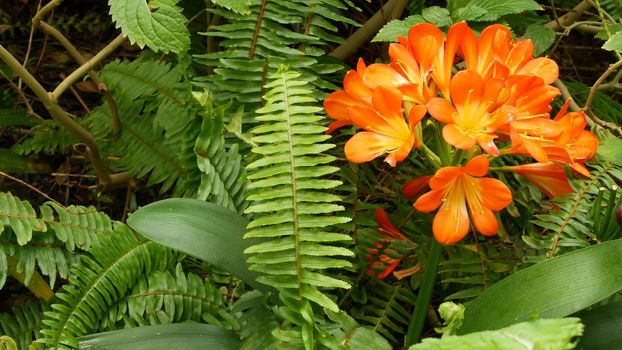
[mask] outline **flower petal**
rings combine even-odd
[[[465,237],[469,230],[469,220],[466,207],[463,202],[461,205],[449,206],[446,202],[438,211],[433,221],[433,233],[436,240],[440,243],[446,245],[455,244]]]
[[[386,136],[371,132],[359,132],[347,141],[345,145],[345,153],[348,160],[354,163],[361,163],[370,161],[381,155],[398,148],[402,145],[403,141]]]
[[[443,45],[443,34],[437,26],[427,23],[419,23],[410,28],[408,35],[409,44],[412,48],[415,59],[419,62],[420,68],[423,71],[427,71],[431,65],[432,61],[438,54],[440,49]]]
[[[453,105],[446,100],[442,98],[437,97],[429,100],[426,105],[428,111],[433,118],[443,123],[448,124],[453,123],[453,115],[457,112]]]
[[[430,212],[434,210],[439,207],[442,203],[444,198],[443,189],[433,190],[424,194],[420,197],[417,200],[414,204],[414,206],[418,211],[423,212]]]
[[[512,201],[512,195],[510,189],[502,182],[493,178],[482,178],[478,180],[478,185],[482,195],[481,200],[484,206],[492,210],[497,211],[507,207]]]
[[[444,138],[447,142],[455,147],[463,150],[467,150],[475,146],[476,142],[474,138],[469,136],[464,133],[460,127],[455,124],[448,124],[443,127],[442,133]]]
[[[366,85],[367,86],[372,89],[375,89],[379,86],[391,86],[396,87],[408,84],[410,82],[394,69],[389,66],[385,64],[373,64],[368,66],[363,75],[363,80]]]
[[[531,75],[535,75],[543,79],[545,84],[551,84],[557,79],[559,74],[559,70],[558,66],[555,61],[548,58],[543,57],[539,57],[529,61],[516,72],[516,74]]]
[[[353,70],[349,70],[346,74],[344,78],[344,90],[353,96],[360,99],[371,96],[372,91],[364,82],[360,74]]]
[[[484,87],[484,82],[478,73],[472,70],[465,70],[457,73],[452,79],[450,84],[451,100],[459,111],[461,106],[470,105],[474,103],[474,102],[479,103],[482,98]]]
[[[431,176],[420,176],[407,182],[403,186],[402,191],[405,196],[410,199],[416,197],[424,191],[428,186]]]
[[[463,167],[455,166],[448,166],[442,168],[438,170],[435,174],[430,180],[429,185],[432,190],[440,189],[449,185],[451,181],[464,174]]]
[[[464,168],[465,173],[470,174],[468,175],[480,177],[484,176],[488,173],[489,167],[489,160],[487,156],[483,155],[478,155],[467,162]]]
[[[390,221],[386,213],[383,208],[377,208],[375,212],[375,218],[377,223],[378,223],[380,234],[385,237],[407,241],[411,241],[406,237],[396,228],[393,225]]]
[[[477,231],[482,234],[488,236],[496,234],[498,230],[498,223],[494,214],[491,210],[485,207],[482,207],[481,211],[477,210],[470,210],[471,218]]]
[[[411,108],[411,109],[408,116],[408,120],[411,130],[422,120],[425,115],[427,111],[427,109],[426,105],[416,105]]]
[[[326,134],[329,135],[337,129],[342,127],[345,126],[353,124],[351,120],[338,120],[329,124],[327,131],[326,129]]]

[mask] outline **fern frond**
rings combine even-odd
[[[373,283],[369,283],[362,287],[366,290],[366,298],[360,301],[362,305],[352,309],[352,315],[363,324],[371,327],[372,330],[381,334],[395,345],[400,341],[395,337],[403,335],[408,328],[409,321],[412,316],[412,308],[416,300],[416,295],[413,294],[409,286],[401,282],[394,286],[376,279]]]
[[[54,120],[46,120],[44,124],[36,125],[30,129],[29,133],[32,137],[25,138],[20,142],[13,146],[12,150],[22,155],[25,155],[42,152],[59,152],[61,153],[74,144],[80,142],[65,128],[59,127]]]
[[[4,283],[7,271],[7,265],[2,263],[9,256],[15,258],[18,272],[24,272],[26,281],[30,280],[36,265],[43,274],[49,276],[51,285],[54,285],[57,273],[63,278],[67,278],[72,259],[70,252],[78,248],[82,250],[88,250],[93,242],[113,231],[112,222],[109,217],[91,207],[71,206],[65,208],[55,203],[49,202],[40,207],[39,216],[29,202],[20,200],[9,193],[0,193],[0,288]],[[10,232],[3,232],[5,226],[9,228]]]
[[[211,13],[226,19],[228,23],[211,27],[206,35],[222,39],[219,44],[222,50],[218,52],[195,56],[198,62],[214,67],[214,74],[204,78],[219,105],[231,99],[245,106],[245,111],[253,111],[260,106],[263,93],[262,86],[268,76],[276,71],[280,64],[285,64],[302,73],[313,85],[323,89],[336,89],[335,85],[325,80],[320,76],[331,74],[344,69],[338,64],[320,62],[327,43],[341,42],[341,38],[337,36],[339,25],[359,25],[354,21],[340,14],[340,11],[349,7],[342,0],[323,0],[286,2],[279,0],[251,0],[249,8],[250,14],[243,15],[222,9],[209,9]],[[249,113],[246,121],[251,122]]]
[[[239,350],[253,350],[257,349],[268,350],[277,350],[277,342],[271,333],[279,327],[274,311],[269,308],[267,304],[267,296],[257,291],[251,291],[241,296],[234,306],[232,311],[240,313],[239,320],[241,327],[240,335],[242,340],[242,344]]]
[[[201,180],[196,197],[202,200],[208,200],[240,213],[248,206],[244,196],[244,191],[247,185],[246,176],[242,163],[242,159],[238,152],[237,144],[232,145],[227,152],[223,136],[225,107],[214,110],[209,93],[205,92],[199,100],[205,109],[206,115],[202,123],[200,132],[196,140],[195,148],[197,165],[201,172]]]
[[[266,86],[266,105],[257,111],[257,121],[262,124],[251,131],[255,145],[252,151],[260,157],[246,167],[250,182],[248,200],[252,202],[245,212],[254,214],[254,218],[249,224],[245,238],[260,238],[264,241],[248,248],[250,268],[265,273],[257,280],[279,289],[281,297],[288,308],[282,311],[299,310],[300,314],[289,318],[303,328],[306,348],[314,341],[308,335],[313,332],[312,302],[336,312],[340,309],[322,290],[336,288],[350,288],[349,284],[324,272],[328,269],[338,269],[351,266],[350,262],[341,258],[354,255],[350,250],[333,244],[350,239],[349,236],[333,232],[331,226],[347,222],[351,219],[334,215],[345,208],[336,203],[342,200],[338,197],[325,191],[340,185],[339,181],[327,179],[338,169],[327,164],[335,159],[320,153],[335,146],[323,143],[329,136],[323,134],[325,128],[316,124],[323,117],[316,114],[322,109],[311,104],[318,102],[311,96],[307,81],[299,73],[289,72],[282,66],[278,72],[270,77],[270,81]]]
[[[545,230],[542,234],[534,233],[523,237],[526,243],[537,249],[546,249],[549,256],[559,253],[561,247],[584,247],[597,240],[594,217],[596,211],[592,210],[594,202],[601,192],[601,188],[610,189],[615,186],[617,189],[617,183],[622,180],[622,171],[612,163],[592,164],[593,171],[590,178],[580,181],[573,193],[557,198],[553,201],[559,209],[536,215],[536,219],[531,222]]]
[[[45,336],[37,342],[44,343],[47,349],[72,349],[77,347],[78,343],[76,338],[96,330],[100,317],[108,314],[108,310],[111,305],[121,299],[133,286],[140,276],[151,271],[165,270],[175,258],[171,250],[150,241],[145,241],[139,238],[125,226],[119,225],[114,234],[102,239],[85,255],[81,255],[81,263],[72,268],[69,282],[55,296],[51,311],[45,313],[44,326],[40,332]]]
[[[41,335],[39,330],[42,325],[43,312],[47,310],[48,307],[40,301],[38,302],[29,302],[12,308],[11,313],[4,313],[0,314],[0,335],[4,335],[9,336],[15,340],[19,350],[28,350],[33,341],[37,340]]]
[[[184,273],[181,264],[178,264],[174,274],[168,271],[152,271],[149,275],[140,277],[130,293],[124,296],[122,300],[110,309],[109,320],[118,320],[127,315],[137,323],[151,319],[164,320],[161,316],[154,318],[156,314],[166,313],[166,319],[173,323],[189,321],[200,322],[204,321],[210,324],[227,329],[239,329],[239,323],[227,310],[221,293],[211,281],[203,280],[198,276],[192,273]]]

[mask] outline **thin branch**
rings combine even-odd
[[[343,60],[353,54],[361,46],[366,42],[386,23],[386,19],[383,13],[390,13],[393,15],[401,14],[407,3],[407,0],[390,0],[360,28],[355,32],[343,43],[328,55]]]
[[[582,109],[581,108],[574,100],[571,95],[568,89],[565,85],[561,80],[557,79],[553,84],[555,86],[560,90],[561,95],[564,100],[566,100],[570,99],[569,110],[574,112],[578,112]],[[588,123],[591,123],[591,120],[588,120]]]
[[[32,47],[33,38],[34,36],[35,26],[34,21],[32,25],[31,25],[27,48],[22,65],[26,67],[29,58]],[[18,81],[17,85],[20,90],[21,90],[22,86],[22,82],[21,77]],[[41,0],[39,0],[37,6],[37,10],[38,12],[41,6]]]
[[[68,88],[70,86],[81,78],[112,53],[126,40],[122,33],[118,35],[118,36],[101,50],[93,57],[82,65],[61,82],[51,94],[50,93],[52,100],[57,101],[58,99]]]
[[[267,0],[262,0],[257,19],[255,28],[252,39],[251,47],[250,47],[248,59],[253,60],[257,43],[259,36],[259,32],[261,27],[261,23],[263,18],[264,11],[266,6]]]
[[[606,71],[601,75],[593,85],[590,90],[590,92],[583,108],[584,110],[588,110],[594,98],[596,93],[601,85],[609,75],[613,74],[617,70],[622,66],[622,60],[615,63],[610,65]]]
[[[38,11],[35,15],[32,20],[33,26],[34,27],[38,26],[38,23],[46,14],[50,12],[56,7],[61,4],[63,0],[51,0],[51,1]]]
[[[109,106],[111,112],[112,126],[113,132],[116,136],[120,131],[121,125],[116,103],[112,97],[112,95],[107,92],[107,88],[105,84],[101,79],[95,70],[88,70],[88,75],[95,84],[100,92],[104,94],[104,99]],[[83,65],[88,62],[69,40],[58,30],[54,27],[43,21],[39,21],[39,27],[58,41],[68,52],[78,64]]]
[[[42,102],[55,121],[67,129],[80,140],[87,145],[89,157],[101,183],[104,187],[109,184],[110,180],[109,174],[99,154],[99,150],[96,142],[90,133],[77,123],[67,114],[41,85],[16,59],[4,46],[0,45],[0,59],[6,63],[13,71],[16,75],[22,78],[25,83],[37,96]]]
[[[565,27],[575,22],[581,15],[592,7],[591,2],[587,0],[583,0],[569,12],[564,15],[553,20],[544,25],[546,27],[558,31],[562,30]]]
[[[36,118],[39,122],[43,122],[45,120],[35,112],[27,98],[22,90],[8,77],[4,71],[0,69],[0,75],[2,75],[7,80],[9,84],[16,92],[24,102],[26,105],[27,110],[27,114]]]

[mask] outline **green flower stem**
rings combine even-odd
[[[425,324],[426,316],[436,279],[440,258],[443,252],[443,246],[434,240],[433,239],[430,254],[421,285],[418,292],[415,308],[405,339],[405,345],[404,349],[408,349],[412,345],[419,342],[423,328]]]
[[[442,162],[438,155],[436,154],[429,148],[423,143],[421,143],[420,148],[427,159],[435,169],[440,169],[442,166]]]

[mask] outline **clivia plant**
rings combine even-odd
[[[16,289],[30,301],[0,301],[0,350],[53,349],[362,349],[389,350],[611,349],[622,343],[620,293],[622,289],[622,153],[619,90],[622,77],[622,31],[619,7],[613,1],[449,0],[446,7],[425,6],[425,1],[389,0],[380,4],[364,0],[208,0],[110,0],[100,5],[111,13],[62,18],[71,1],[51,0],[32,8],[28,40],[2,40],[20,36],[21,23],[0,24],[0,72],[9,84],[0,86],[0,177],[46,201],[19,199],[16,191],[0,192],[0,296],[11,296]],[[609,52],[598,60],[618,59],[592,80],[573,81],[564,45],[578,30]],[[91,56],[73,44],[78,28],[109,34]],[[67,203],[78,187],[82,202],[92,198],[98,208],[58,202],[58,193],[40,191],[44,183],[67,187]],[[44,62],[48,48],[63,50],[78,66],[72,71]],[[50,70],[61,83],[46,82]],[[364,46],[370,40],[390,43]],[[542,21],[543,7],[552,18]],[[42,58],[32,67],[34,54]]]

